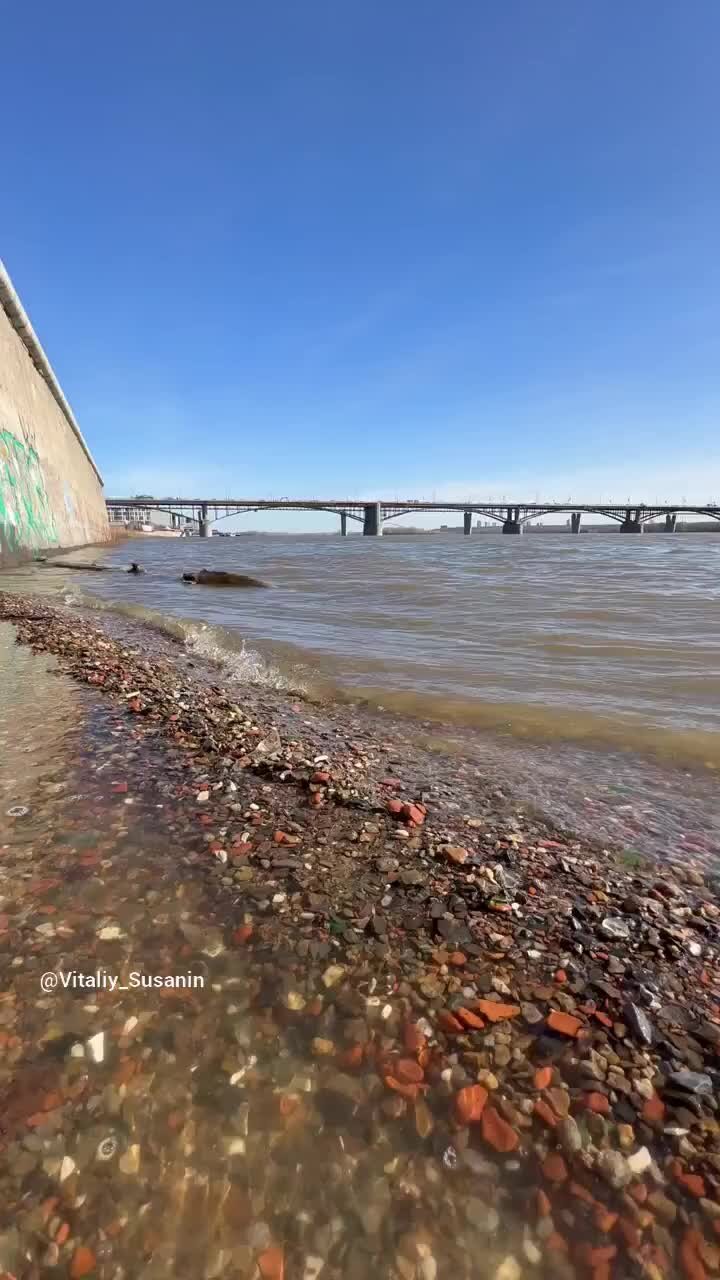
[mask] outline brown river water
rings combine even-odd
[[[29,566],[4,576],[9,589],[50,592],[64,599],[140,620],[186,641],[198,655],[221,661],[235,677],[283,689],[304,691],[326,703],[360,702],[404,718],[429,748],[473,754],[484,772],[570,827],[650,856],[682,861],[687,852],[714,860],[720,853],[720,807],[716,790],[720,763],[720,538],[702,534],[624,536],[613,530],[606,534],[502,536],[389,536],[381,539],[265,536],[195,539],[137,538],[113,548],[73,553],[76,560],[96,559],[114,572],[95,574]],[[205,567],[249,574],[269,583],[269,590],[238,590],[195,586],[181,581],[182,572]],[[120,571],[136,558],[147,571],[137,578]]]
[[[239,539],[145,539],[130,546],[147,571],[141,579],[104,575],[80,585],[107,601],[129,603],[171,618],[210,624],[207,645],[245,650],[250,671],[261,677],[256,655],[290,682],[328,694],[342,691],[423,718],[548,739],[575,740],[661,753],[678,761],[720,764],[720,538],[704,535],[626,537],[613,533],[587,536],[533,535],[518,539],[495,536],[389,536],[382,539],[298,537],[246,537]],[[272,585],[269,591],[199,590],[179,581],[182,571],[207,566],[255,575]],[[101,557],[104,564],[127,565],[130,550],[126,544]]]

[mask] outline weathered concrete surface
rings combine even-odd
[[[70,409],[0,261],[0,567],[6,567],[47,548],[67,548],[109,540],[110,533],[100,477]]]

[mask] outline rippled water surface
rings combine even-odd
[[[363,538],[263,537],[199,540],[140,538],[111,549],[75,552],[75,560],[96,557],[113,571],[99,574],[30,566],[4,576],[9,589],[43,591],[141,619],[187,640],[199,654],[224,659],[229,674],[278,686],[305,689],[323,698],[364,700],[407,715],[424,742],[435,750],[471,752],[483,773],[573,829],[650,856],[682,861],[688,851],[715,860],[720,852],[720,812],[715,774],[720,764],[720,538],[702,534],[650,535],[634,538],[612,533],[574,537],[556,533],[508,539],[498,535]],[[256,575],[271,584],[268,590],[236,590],[183,584],[182,571],[206,566]],[[139,578],[122,572],[132,558],[141,561],[147,572]]]
[[[136,555],[148,570],[141,579],[99,574],[81,585],[107,600],[131,603],[180,618],[206,621],[220,630],[213,638],[234,648],[246,641],[296,679],[317,688],[332,686],[420,716],[543,737],[591,740],[664,752],[690,761],[720,760],[720,539],[709,535],[647,535],[637,539],[613,533],[581,536],[531,535],[521,539],[482,535],[467,539],[450,535],[369,539],[254,537],[201,540],[146,539],[110,551],[107,562],[120,566]],[[206,566],[256,575],[272,584],[269,591],[244,591],[190,586],[179,581],[182,571]]]

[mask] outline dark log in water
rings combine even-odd
[[[210,585],[249,588],[265,588],[269,584],[250,576],[222,571],[213,571],[205,569],[196,572],[187,572],[183,574],[183,580],[201,585]]]

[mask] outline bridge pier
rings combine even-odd
[[[348,517],[346,512],[340,512],[340,532],[342,537],[347,537],[347,523]]]
[[[505,519],[502,529],[503,534],[516,535],[521,535],[523,531],[522,525],[520,522],[520,512],[519,508],[507,507],[506,520]]]
[[[581,516],[581,512],[571,513],[571,530],[572,534],[580,534]]]
[[[463,523],[464,535],[470,536],[472,531],[472,511],[464,511],[464,521]]]
[[[665,521],[665,529],[666,533],[672,533],[676,532],[677,512],[670,512],[666,514]]]
[[[640,513],[639,509],[632,510],[626,509],[625,514],[625,518],[620,526],[620,532],[625,533],[629,533],[642,534],[644,527],[640,519]]]
[[[378,502],[364,505],[364,513],[363,536],[381,536],[383,520],[382,513],[382,508],[381,503]]]
[[[210,536],[210,532],[208,516],[208,508],[207,503],[203,503],[200,508],[199,527],[199,536],[202,538],[207,538]]]

